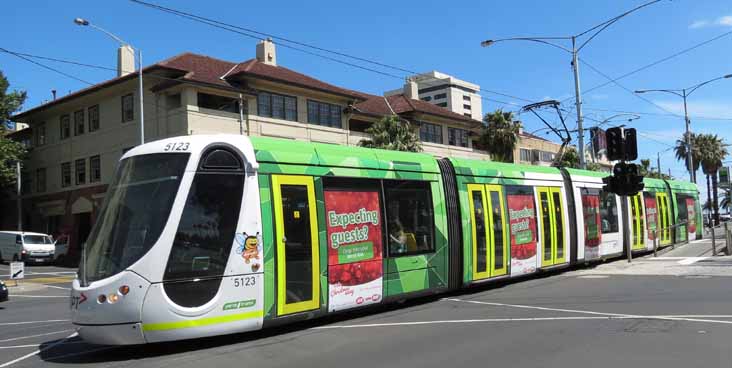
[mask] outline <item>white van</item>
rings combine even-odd
[[[23,261],[29,263],[49,263],[54,261],[55,249],[54,243],[49,235],[40,233],[28,232],[6,231],[0,231],[0,260],[8,262],[13,261]]]

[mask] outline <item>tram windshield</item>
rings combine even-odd
[[[180,184],[189,157],[189,153],[158,153],[131,157],[122,161],[119,167],[114,181],[109,188],[105,202],[86,244],[80,272],[81,280],[84,285],[119,273],[138,260],[153,246],[159,237],[166,223]]]

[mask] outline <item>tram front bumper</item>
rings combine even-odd
[[[124,271],[118,274],[105,279],[93,282],[89,286],[82,287],[78,279],[73,281],[70,303],[73,324],[78,327],[78,333],[85,341],[96,344],[123,345],[146,343],[144,337],[141,326],[141,312],[146,294],[150,286],[149,282],[134,272]]]

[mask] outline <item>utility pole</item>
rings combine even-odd
[[[143,76],[143,66],[141,49],[138,48],[138,57],[139,89],[140,111],[140,134],[141,144],[145,144],[144,129],[145,131],[144,118],[144,99]]]
[[[239,95],[239,114],[240,116],[239,121],[240,135],[243,135],[244,113],[243,115],[243,98],[241,92]]]
[[[17,180],[16,181],[17,203],[17,231],[21,232],[23,231],[22,212],[22,200],[21,195],[22,189],[21,168],[21,164],[19,160],[16,164],[16,176]]]
[[[659,175],[660,177],[662,172],[661,170],[660,157],[660,152],[661,151],[657,152],[657,164]]]
[[[583,119],[581,107],[582,103],[581,101],[580,82],[579,76],[578,53],[576,46],[576,36],[572,36],[572,62],[574,79],[575,93],[575,98],[577,118],[578,142],[578,151],[580,168],[585,169],[586,167],[585,162],[584,145]]]
[[[693,162],[692,147],[692,142],[690,134],[690,120],[688,115],[687,104],[687,98],[688,94],[686,89],[682,89],[682,93],[684,105],[685,123],[685,128],[686,132],[685,136],[685,140],[687,152],[687,161],[689,172],[691,182],[696,183],[696,174],[694,168]]]

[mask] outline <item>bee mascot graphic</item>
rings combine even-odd
[[[237,254],[240,254],[246,264],[251,264],[252,270],[253,272],[257,272],[260,267],[260,250],[261,252],[260,243],[261,245],[259,233],[255,235],[248,235],[246,232],[236,235],[236,240],[239,245],[237,250]]]

